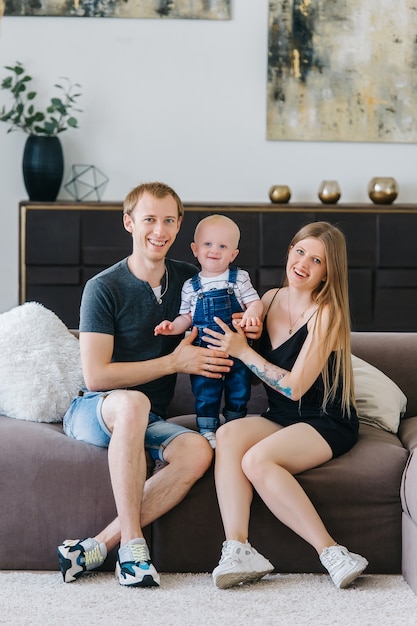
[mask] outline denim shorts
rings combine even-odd
[[[105,424],[102,415],[102,405],[104,400],[112,391],[106,392],[85,392],[73,400],[63,419],[63,427],[65,434],[74,439],[102,447],[108,447],[112,433]],[[145,435],[145,448],[154,460],[164,461],[163,454],[165,449],[171,441],[179,435],[186,433],[197,433],[173,422],[169,422],[150,411],[148,425]]]

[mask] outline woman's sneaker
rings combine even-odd
[[[57,549],[60,566],[64,582],[73,582],[86,572],[94,569],[103,564],[107,554],[106,544],[99,544],[94,538],[87,538],[82,540],[65,540]]]
[[[223,543],[222,553],[219,565],[214,569],[212,574],[215,585],[222,590],[242,583],[253,582],[259,580],[265,575],[270,573],[274,570],[274,566],[265,558],[254,549],[248,542],[244,543],[234,540],[230,540]]]
[[[368,561],[363,557],[357,554],[349,552],[345,546],[336,545],[324,549],[320,556],[320,561],[328,571],[336,587],[343,589],[356,579],[365,570],[368,565]]]
[[[148,548],[145,540],[141,538],[137,538],[130,541],[125,545],[119,549],[116,567],[116,576],[122,586],[132,586],[148,587],[159,586],[160,582],[160,577],[151,562]]]

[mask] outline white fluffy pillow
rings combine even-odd
[[[0,315],[0,413],[13,418],[41,422],[57,422],[61,421],[73,398],[83,384],[83,379],[78,341],[59,318],[52,312],[37,302],[30,302],[14,308]]]
[[[406,410],[407,398],[398,386],[387,376],[382,372],[370,364],[357,357],[352,354],[352,364],[354,377],[355,395],[359,420],[364,423],[395,433],[398,431],[400,420]]]

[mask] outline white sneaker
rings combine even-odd
[[[259,580],[264,576],[274,570],[274,566],[265,558],[256,551],[248,542],[244,543],[233,540],[223,542],[222,555],[219,564],[213,571],[212,576],[215,584],[219,589],[224,589],[243,583]]]
[[[363,557],[357,554],[349,552],[345,546],[336,545],[324,549],[320,556],[320,561],[328,571],[336,587],[343,589],[356,579],[365,570],[368,565],[368,561]]]
[[[203,437],[205,437],[208,441],[210,445],[213,450],[216,448],[216,437],[214,432],[205,432],[204,434],[203,432]]]

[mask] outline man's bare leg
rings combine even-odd
[[[146,461],[144,447],[144,436],[148,422],[149,402],[144,395],[133,391],[118,391],[108,395],[103,404],[103,417],[112,433],[109,449],[109,466],[118,517],[92,539],[65,541],[58,549],[62,574],[65,582],[73,582],[86,571],[94,569],[102,564],[108,552],[120,542],[122,548],[119,552],[118,573],[121,584],[144,586],[159,584],[159,576],[151,564],[142,529],[175,506],[183,499],[193,484],[205,473],[212,461],[213,453],[207,441],[197,433],[184,433],[172,440],[164,451],[166,466],[146,481]],[[145,572],[147,580],[141,577],[143,573],[139,571],[139,582],[137,570],[146,569],[146,561],[151,572]]]
[[[213,453],[207,441],[196,433],[185,433],[175,438],[166,448],[164,455],[167,466],[162,469],[146,481],[144,486],[141,511],[140,526],[144,528],[178,504],[186,495],[193,484],[204,475],[212,461]],[[105,543],[109,552],[120,540],[120,521],[117,517],[102,531],[94,537],[100,543]]]
[[[150,408],[150,402],[144,394],[133,391],[116,391],[107,396],[103,403],[102,410],[103,419],[112,432],[108,450],[109,469],[119,522],[120,535],[120,541],[122,545],[135,538],[144,537],[140,524],[142,495],[146,477],[146,462],[144,446],[144,440]]]
[[[144,439],[149,417],[150,403],[145,395],[136,391],[120,390],[107,395],[102,404],[102,416],[108,428],[112,433],[108,450],[109,469],[118,517],[117,524],[110,524],[113,534],[117,536],[123,546],[135,539],[134,555],[129,549],[124,551],[123,562],[137,562],[150,561],[140,524],[143,488],[146,478],[146,462],[144,446]],[[72,582],[85,572],[97,568],[103,563],[112,542],[108,545],[102,541],[87,538],[80,540],[65,540],[58,548],[61,571],[65,582]],[[122,584],[142,584],[142,580],[136,580],[138,574],[133,565],[128,568],[128,576],[122,577]],[[147,578],[147,584],[159,584],[159,578],[156,571],[152,571],[152,576]]]

